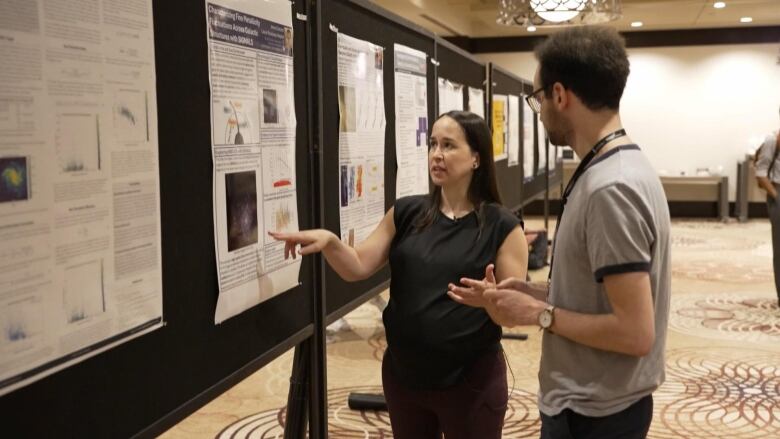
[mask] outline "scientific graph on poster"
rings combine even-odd
[[[74,266],[65,268],[63,284],[63,301],[67,323],[71,324],[89,318],[94,317],[106,311],[106,304],[103,265],[102,261],[91,261]]]
[[[99,116],[95,114],[70,113],[57,115],[55,131],[55,145],[60,171],[65,172],[97,171],[101,169],[101,156],[99,126]]]
[[[265,220],[264,224],[266,225],[267,231],[271,231],[288,232],[297,230],[297,208],[291,202],[290,198],[280,198],[276,199],[267,200],[264,206]],[[269,237],[266,232],[265,237],[268,243],[274,243],[273,239]]]
[[[115,137],[122,142],[140,142],[147,141],[149,136],[147,123],[148,119],[148,99],[146,91],[122,89],[116,92],[113,110]]]
[[[29,349],[31,344],[44,333],[43,320],[43,312],[41,308],[41,302],[32,297],[24,297],[17,300],[7,303],[0,312],[0,329],[2,333],[0,337],[0,350],[15,349],[23,350]]]
[[[263,150],[263,185],[267,193],[277,193],[296,189],[295,188],[294,170],[292,166],[295,160],[288,148],[280,147],[265,147]]]

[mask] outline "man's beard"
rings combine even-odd
[[[565,135],[570,131],[567,126],[567,124],[563,121],[559,115],[555,114],[551,111],[548,118],[550,126],[546,125],[545,126],[550,143],[556,146],[569,146]]]

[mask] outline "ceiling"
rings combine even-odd
[[[622,31],[688,29],[758,26],[773,26],[780,25],[780,0],[725,0],[726,7],[718,10],[713,7],[714,0],[622,0],[623,8],[623,17],[610,24]],[[555,29],[540,27],[537,32],[530,34],[525,28],[504,26],[496,23],[499,0],[373,0],[374,3],[441,36],[459,36],[478,37],[535,35],[549,33]],[[753,23],[744,24],[740,22],[740,17],[753,17]],[[631,22],[640,21],[644,24],[641,28],[631,28]]]

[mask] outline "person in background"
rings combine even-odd
[[[542,285],[525,283],[523,278],[470,280],[450,289],[454,300],[478,306],[486,300],[496,321],[506,326],[538,325],[543,331],[538,400],[542,423],[542,439],[633,439],[646,437],[653,417],[652,394],[665,379],[665,347],[671,288],[670,223],[667,201],[658,175],[638,146],[627,137],[618,111],[629,73],[629,63],[622,37],[612,28],[585,26],[566,29],[552,35],[534,51],[539,62],[534,81],[535,91],[526,99],[533,110],[538,113],[553,145],[570,145],[582,160],[563,193],[551,260],[550,282]]]
[[[428,166],[432,189],[431,194],[399,198],[369,237],[352,248],[328,230],[311,230],[294,233],[270,233],[275,239],[286,241],[285,255],[298,253],[304,255],[321,252],[330,266],[346,281],[365,280],[389,261],[391,272],[389,302],[383,314],[388,346],[382,364],[382,379],[394,437],[401,439],[441,439],[442,433],[449,439],[500,439],[508,400],[506,364],[500,342],[501,328],[491,320],[490,311],[457,304],[447,296],[448,287],[460,281],[462,275],[482,278],[486,274],[499,280],[525,278],[527,269],[527,245],[520,220],[501,205],[496,182],[491,134],[484,119],[470,112],[452,111],[441,116],[433,125],[429,142]]]
[[[758,185],[767,192],[767,209],[771,227],[774,279],[779,309],[780,307],[780,207],[778,199],[778,189],[780,189],[780,165],[776,164],[780,156],[780,130],[768,136],[760,147],[756,154],[756,176]]]

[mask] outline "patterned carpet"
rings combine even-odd
[[[673,224],[673,293],[667,349],[667,381],[655,394],[654,418],[649,437],[657,439],[687,438],[696,439],[724,438],[747,439],[780,438],[780,315],[772,280],[769,223],[765,220],[724,224],[719,222],[676,220]],[[332,438],[392,438],[387,412],[353,411],[346,406],[349,392],[381,393],[380,359],[386,346],[378,306],[367,303],[345,317],[348,325],[328,336],[329,433]],[[282,438],[285,416],[285,406],[293,353],[288,352],[165,433],[163,438]],[[511,396],[504,431],[504,438],[537,438],[540,427],[536,398],[541,336],[535,328],[519,328],[530,336],[527,341],[504,340],[504,346],[509,360]],[[546,269],[530,273],[534,279],[546,279]],[[541,221],[532,219],[527,222],[529,228],[541,228]]]

